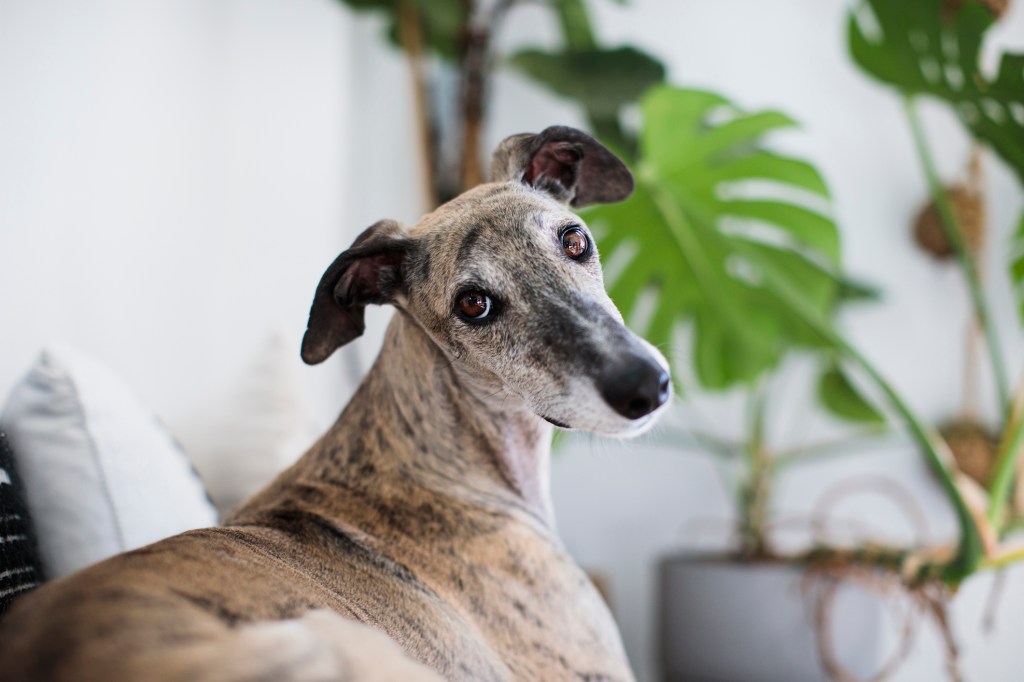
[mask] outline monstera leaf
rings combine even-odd
[[[454,59],[462,47],[464,28],[466,21],[467,4],[461,0],[338,0],[355,10],[382,13],[388,16],[387,35],[392,44],[402,46],[400,23],[401,12],[410,12],[419,25],[422,32],[421,40],[426,48],[445,59]]]
[[[988,143],[1013,169],[1024,183],[1024,54],[1003,54],[996,78],[990,79],[980,70],[979,53],[984,34],[993,21],[992,15],[980,5],[970,2],[963,3],[952,18],[944,19],[942,9],[944,0],[866,0],[866,4],[851,13],[848,30],[850,50],[857,64],[874,77],[896,87],[907,95],[928,94],[947,101],[976,138]],[[867,8],[873,16],[862,15]]]
[[[839,275],[840,247],[837,228],[828,214],[829,192],[819,172],[807,162],[768,151],[762,144],[767,133],[794,126],[793,120],[774,110],[747,114],[721,96],[707,92],[659,86],[642,100],[643,123],[635,194],[625,203],[592,209],[585,215],[597,235],[606,262],[612,265],[608,291],[633,326],[655,344],[671,344],[684,322],[693,325],[693,363],[700,383],[709,388],[721,388],[753,380],[794,347],[820,348],[829,344],[807,321],[808,313],[827,323],[838,300],[849,289]],[[776,295],[781,284],[789,294],[785,297]],[[795,299],[803,314],[793,314]]]
[[[575,100],[583,107],[590,128],[605,144],[622,156],[634,156],[635,141],[622,126],[619,115],[625,106],[634,104],[650,87],[664,81],[665,66],[654,57],[633,47],[604,48],[599,44],[593,30],[585,0],[553,0],[550,5],[563,35],[563,46],[559,51],[524,50],[510,57],[508,63],[557,95]]]
[[[545,52],[538,50],[527,50],[519,52],[509,58],[509,64],[557,94],[578,101],[591,116],[601,117],[616,116],[624,105],[635,102],[652,86],[664,80],[665,70],[663,65],[651,56],[632,47],[606,49],[596,48],[585,50],[569,50],[558,52]]]
[[[883,424],[886,418],[869,402],[859,393],[838,363],[829,366],[820,378],[818,386],[818,396],[822,403],[834,414],[850,421],[871,424]]]

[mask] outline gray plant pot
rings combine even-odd
[[[800,584],[804,574],[799,566],[779,563],[741,563],[724,558],[675,556],[663,560],[660,567],[660,661],[665,682],[820,682],[830,680],[819,659],[812,600]],[[869,679],[881,669],[896,646],[891,627],[886,627],[887,615],[885,601],[876,595],[855,587],[840,587],[833,603],[830,630],[835,658],[856,679]]]

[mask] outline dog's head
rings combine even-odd
[[[473,188],[427,215],[409,232],[393,221],[381,221],[368,229],[330,265],[318,286],[301,350],[306,363],[320,363],[339,347],[362,334],[364,306],[390,302],[422,328],[461,373],[489,390],[502,389],[523,399],[532,411],[556,425],[621,436],[641,433],[670,398],[671,384],[665,359],[655,348],[628,330],[605,291],[596,245],[586,225],[568,207],[619,201],[630,195],[634,182],[628,169],[615,155],[586,134],[568,127],[550,127],[538,135],[516,135],[505,140],[492,157],[492,182]]]

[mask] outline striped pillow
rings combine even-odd
[[[19,595],[32,589],[42,581],[42,576],[35,538],[24,501],[23,490],[14,470],[14,458],[5,433],[0,432],[0,614],[4,613],[12,601]]]

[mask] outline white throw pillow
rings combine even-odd
[[[192,408],[190,412],[170,422],[170,427],[199,473],[212,500],[223,517],[240,503],[263,487],[307,450],[320,434],[320,430],[311,416],[303,397],[298,346],[290,343],[284,332],[275,331],[257,355],[232,381]]]
[[[26,502],[37,532],[44,571],[49,579],[57,578],[105,558],[190,529],[215,525],[217,517],[200,481],[180,448],[152,413],[145,409],[120,379],[94,359],[65,345],[46,348],[22,381],[14,387],[0,420],[0,425],[8,434],[25,488]]]

